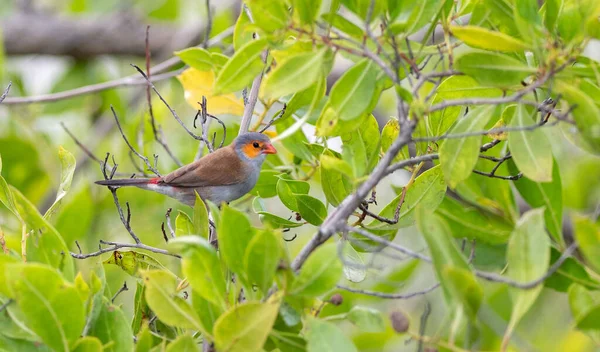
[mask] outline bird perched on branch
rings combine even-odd
[[[132,186],[166,195],[192,207],[195,202],[195,191],[204,200],[208,200],[218,205],[222,202],[229,202],[241,197],[250,191],[257,182],[261,168],[267,154],[273,154],[278,153],[266,135],[255,132],[250,132],[239,135],[229,146],[219,149],[190,164],[184,166],[162,177],[148,178],[114,179],[96,181],[97,184],[113,187]]]

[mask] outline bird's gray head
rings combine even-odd
[[[262,164],[267,154],[273,154],[277,153],[270,140],[266,135],[256,132],[248,132],[240,135],[233,141],[234,148],[240,157],[240,158]]]

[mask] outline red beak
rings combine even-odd
[[[273,146],[272,144],[266,144],[263,150],[262,151],[263,154],[276,154],[277,152],[277,151]]]

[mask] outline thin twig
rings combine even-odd
[[[423,290],[409,293],[401,294],[393,294],[374,291],[358,289],[345,286],[341,285],[337,285],[337,289],[338,288],[351,292],[370,296],[387,299],[407,299],[426,294],[434,290],[440,286],[440,283],[437,283],[432,286]]]
[[[419,336],[423,337],[424,336],[427,323],[429,317],[431,312],[431,306],[429,302],[425,302],[425,308],[420,318],[419,335]],[[419,338],[418,343],[417,352],[422,352],[423,350],[423,340]]]
[[[480,175],[503,180],[512,180],[512,181],[520,179],[523,175],[521,171],[519,173],[515,175],[505,176],[495,175],[495,174],[491,172],[489,173],[478,170],[473,170],[473,173]]]
[[[122,137],[131,151],[133,153],[141,160],[146,164],[147,168],[157,176],[159,177],[161,176],[159,172],[151,163],[148,158],[141,154],[133,147],[124,133],[121,125],[119,121],[119,119],[113,106],[111,104],[110,108],[112,112],[116,122],[118,128],[120,132]]]
[[[95,252],[84,254],[79,254],[71,252],[71,256],[76,259],[86,259],[92,257],[96,257],[109,252],[113,252],[116,250],[123,248],[129,248],[145,250],[151,252],[159,254],[167,255],[179,258],[181,257],[166,250],[150,246],[140,243],[133,244],[127,243],[111,242],[100,240],[100,244],[110,245],[110,247],[103,248],[99,247],[99,250]]]
[[[287,108],[287,104],[284,104],[283,107],[279,113],[274,116],[260,131],[259,129],[259,133],[263,133],[265,131],[270,127],[277,121],[284,116],[285,112]]]
[[[195,139],[200,141],[204,141],[206,143],[210,143],[202,138],[202,137],[197,135],[187,128],[187,127],[177,114],[171,107],[158,91],[154,85],[150,81],[146,75],[137,65],[131,64],[131,66],[135,68],[146,80],[151,86],[151,87],[176,120],[185,130],[191,137]]]
[[[12,82],[9,82],[9,83],[4,91],[2,95],[0,95],[0,103],[2,103],[5,99],[9,93],[10,90],[12,85]]]
[[[548,269],[546,273],[537,279],[526,282],[519,282],[501,275],[495,273],[476,270],[474,272],[476,276],[493,282],[503,283],[516,288],[523,289],[530,289],[535,287],[544,281],[558,270],[563,263],[573,254],[578,245],[574,242],[565,250],[554,264]],[[353,232],[365,237],[373,241],[387,246],[402,253],[429,263],[432,263],[431,258],[401,246],[395,243],[373,234],[361,228],[355,228],[345,225],[345,230],[349,232]]]
[[[161,145],[165,151],[169,156],[175,163],[179,167],[183,166],[182,162],[177,158],[171,150],[166,141],[162,132],[162,128],[156,124],[155,115],[154,117],[153,111],[151,93],[151,86],[146,80],[146,97],[148,106],[148,110],[152,129],[155,141]],[[146,65],[146,73],[149,81],[152,78],[151,73],[150,61],[151,57],[151,53],[149,43],[149,34],[150,26],[147,26],[146,33],[145,61]]]
[[[213,24],[213,17],[211,11],[210,0],[206,0],[207,20],[207,26],[205,32],[205,38],[202,47],[205,49],[209,47],[209,41],[212,30]]]
[[[14,302],[14,300],[12,299],[8,299],[5,303],[0,306],[0,313],[2,313],[10,304]]]
[[[123,284],[123,285],[113,296],[111,300],[111,303],[114,303],[115,300],[122,292],[130,290],[129,289],[127,286],[127,284],[125,280]]]

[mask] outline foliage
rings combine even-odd
[[[28,115],[81,114],[94,105],[101,119],[113,104],[122,136],[90,138],[101,129],[91,119],[75,133],[96,154],[109,149],[114,157],[99,160],[104,176],[134,168],[142,175],[152,161],[135,159],[135,153],[161,156],[155,163],[162,171],[209,151],[210,138],[229,144],[248,119],[254,119],[250,129],[268,133],[280,153],[268,157],[252,192],[231,204],[204,203],[199,197],[193,209],[136,189],[106,190],[88,186],[100,173],[76,162],[75,144],[65,136],[57,138],[30,121],[19,121],[21,111],[11,107],[10,94],[29,92],[17,78],[0,113],[7,111],[10,121],[0,137],[0,245],[0,350],[111,351],[329,351],[396,350],[408,342],[446,350],[559,350],[577,342],[581,350],[600,344],[600,227],[598,207],[600,196],[600,61],[584,52],[593,39],[600,39],[600,1],[589,0],[506,0],[452,1],[246,0],[228,38],[217,46],[187,48],[174,53],[186,66],[177,76],[180,86],[159,86],[169,104],[129,109],[125,94],[108,90],[69,106],[29,108]],[[202,138],[170,120],[199,110],[198,120],[184,119],[183,126],[198,125]],[[171,18],[179,0],[148,12],[148,17]],[[69,76],[82,75],[75,65],[61,84],[69,86]],[[136,142],[120,150],[121,137]],[[214,114],[224,126],[202,119]],[[414,303],[425,295],[434,305]],[[68,146],[51,153],[57,140]],[[546,311],[553,311],[552,319],[538,318]],[[339,61],[350,65],[340,73]],[[559,328],[545,320],[560,320]],[[555,344],[553,333],[565,341]],[[256,111],[246,109],[258,101]]]

